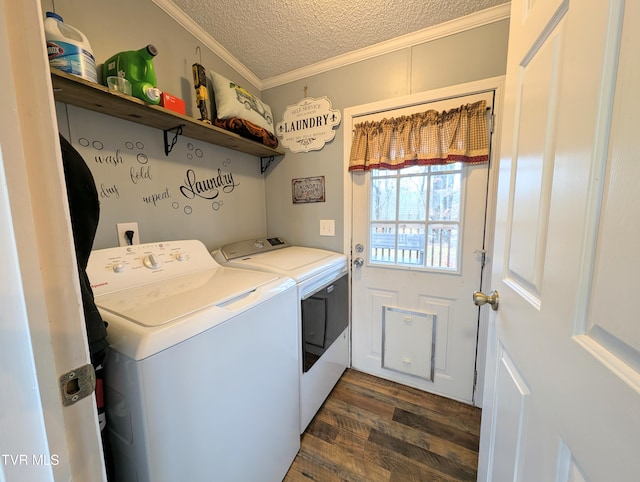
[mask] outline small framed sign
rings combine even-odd
[[[301,178],[292,180],[292,197],[293,203],[306,203],[325,202],[325,176],[319,176],[317,177]]]

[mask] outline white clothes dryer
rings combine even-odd
[[[281,481],[299,449],[299,342],[297,336],[297,291],[292,279],[275,274],[218,266],[202,242],[190,240],[146,244],[98,250],[92,253],[87,270],[101,315],[108,324],[108,336],[111,346],[105,364],[105,389],[106,409],[117,481],[161,482],[219,480],[244,482],[250,480]]]
[[[230,244],[211,253],[221,265],[273,273],[294,278],[298,287],[298,313],[301,345],[300,382],[300,433],[304,431],[346,368],[349,364],[349,306],[347,258],[344,254],[308,247],[292,246],[277,236],[237,242]]]

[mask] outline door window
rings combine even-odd
[[[459,271],[461,224],[462,175],[463,163],[454,163],[446,165],[413,166],[397,170],[371,170],[370,185],[370,209],[369,224],[370,242],[369,263],[373,265],[408,267],[455,272]]]

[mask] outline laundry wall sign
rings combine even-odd
[[[308,152],[312,150],[321,150],[327,142],[331,141],[335,136],[335,129],[341,121],[341,115],[339,110],[332,109],[331,101],[327,97],[315,98],[305,97],[296,104],[287,106],[283,115],[283,120],[276,125],[276,132],[281,144],[294,152]]]

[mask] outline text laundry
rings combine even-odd
[[[184,185],[180,186],[180,191],[186,198],[191,199],[198,197],[209,200],[216,199],[220,194],[220,190],[225,193],[231,193],[239,184],[234,183],[233,177],[232,173],[222,173],[221,169],[218,169],[218,175],[204,180],[197,180],[195,170],[189,169],[186,173]]]

